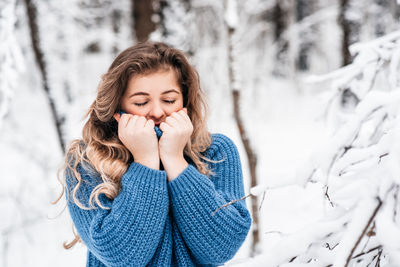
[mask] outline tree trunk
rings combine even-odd
[[[342,59],[343,57],[342,64],[343,66],[348,64],[352,62],[352,57],[349,50],[349,46],[353,43],[359,41],[360,21],[350,19],[348,15],[349,11],[351,8],[356,11],[351,2],[353,0],[340,0],[340,10],[338,20],[340,25],[342,29]]]
[[[156,28],[156,24],[152,21],[152,17],[154,13],[153,0],[145,0],[147,1],[139,0],[132,0],[132,8],[133,26],[134,32],[133,36],[136,36],[136,40],[139,42],[143,42],[148,40],[150,35]]]
[[[64,119],[58,113],[55,104],[55,102],[50,92],[48,82],[44,57],[43,53],[40,46],[40,38],[38,25],[37,20],[37,9],[34,3],[30,0],[24,0],[26,11],[28,16],[28,20],[30,31],[30,35],[34,54],[36,62],[38,65],[42,80],[43,84],[43,88],[46,94],[52,115],[53,120],[55,125],[58,137],[60,147],[62,152],[65,153],[65,143],[63,139],[62,130],[62,124]]]
[[[257,157],[255,153],[251,147],[250,141],[247,135],[240,113],[240,94],[239,90],[233,89],[232,92],[233,99],[234,117],[240,134],[241,140],[244,146],[246,153],[249,166],[251,180],[250,185],[251,188],[257,186],[257,176],[256,172],[257,164]],[[258,203],[258,199],[256,196],[252,196],[251,207],[253,223],[253,227],[252,236],[253,238],[251,247],[251,251],[252,257],[258,253],[258,246],[260,242],[260,227]]]
[[[313,45],[313,28],[307,29],[303,31],[299,32],[300,45],[299,50],[297,61],[297,69],[301,71],[305,71],[309,70],[310,66],[309,59],[309,54],[311,49]],[[297,22],[301,21],[312,14],[314,7],[314,0],[297,0],[296,5],[296,18]]]
[[[273,19],[274,31],[274,35],[276,47],[276,51],[275,55],[276,63],[274,66],[274,70],[273,72],[275,75],[284,77],[287,75],[288,59],[288,53],[289,43],[287,39],[283,34],[287,28],[288,24],[288,10],[284,2],[280,0],[276,0],[272,15]]]
[[[229,81],[229,88],[232,93],[234,114],[234,118],[239,131],[240,137],[245,149],[248,161],[250,174],[250,187],[255,187],[257,184],[257,177],[256,173],[257,161],[257,157],[251,146],[240,112],[240,89],[236,87],[239,86],[234,81],[236,80],[234,68],[235,60],[234,56],[233,37],[235,32],[235,28],[231,26],[226,22],[226,26],[228,35],[228,59]],[[252,195],[251,208],[253,223],[251,254],[253,256],[258,253],[258,248],[260,241],[260,234],[258,202],[258,198]]]
[[[375,21],[374,22],[374,38],[383,36],[384,35],[390,30],[390,27],[396,23],[395,18],[395,12],[392,11],[397,7],[393,6],[393,2],[386,0],[374,0],[374,2],[376,6],[375,11],[373,16]],[[383,17],[382,14],[386,14]]]
[[[120,32],[121,23],[123,23],[122,20],[122,15],[120,10],[114,9],[111,13],[111,20],[113,32],[116,37]],[[118,41],[114,41],[113,50],[114,55],[115,55],[119,52]]]

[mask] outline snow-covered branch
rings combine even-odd
[[[313,263],[313,266],[365,266],[372,263],[379,265],[382,259],[396,266],[400,264],[398,253],[400,246],[391,240],[389,230],[400,237],[398,192],[400,185],[400,81],[399,77],[400,51],[400,32],[396,32],[371,42],[354,45],[352,51],[358,53],[353,63],[338,70],[312,80],[318,82],[331,80],[331,91],[328,110],[328,121],[332,126],[332,135],[329,141],[321,145],[311,158],[300,168],[295,177],[287,177],[274,184],[263,184],[251,189],[250,194],[259,195],[267,190],[292,184],[303,186],[310,182],[320,184],[327,205],[325,219],[309,226],[312,231],[303,230],[299,233],[285,234],[276,252],[269,252],[254,259],[255,266],[261,266],[267,262],[269,266],[290,266],[300,264]],[[344,106],[345,92],[358,100]],[[295,244],[297,246],[287,249],[288,244]],[[282,253],[279,248],[287,252]]]
[[[16,1],[14,0],[0,2],[0,43],[2,44],[0,47],[0,130],[2,127],[3,121],[9,109],[10,102],[12,98],[14,89],[16,90],[18,78],[18,74],[23,70],[23,61],[19,46],[15,36],[15,26],[17,18],[15,13]]]

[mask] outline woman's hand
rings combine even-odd
[[[154,121],[148,120],[144,117],[135,115],[127,114],[123,114],[121,117],[119,114],[115,114],[114,117],[118,122],[118,136],[121,141],[128,149],[131,153],[133,155],[134,161],[152,169],[159,169],[160,159],[158,149],[158,140],[156,134],[154,130]]]
[[[160,157],[169,180],[172,180],[178,176],[188,165],[188,164],[184,158],[184,154],[183,151],[186,145],[189,141],[193,130],[193,126],[185,108],[177,112],[175,112],[168,116],[165,121],[160,124],[160,128],[163,132],[163,134],[159,141],[159,145]]]

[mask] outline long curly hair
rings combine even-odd
[[[68,198],[71,193],[75,204],[84,209],[92,209],[96,203],[99,207],[104,208],[99,200],[99,195],[103,194],[112,200],[119,194],[121,177],[126,171],[129,165],[133,160],[131,153],[121,142],[118,137],[118,123],[112,116],[120,110],[120,104],[129,80],[137,75],[146,75],[162,70],[172,69],[176,73],[178,82],[183,95],[184,107],[186,107],[194,128],[190,140],[184,150],[184,155],[190,158],[200,172],[207,175],[211,173],[206,163],[200,159],[208,160],[201,154],[211,145],[211,138],[206,126],[207,108],[204,95],[200,85],[198,73],[189,63],[186,57],[181,51],[160,42],[144,42],[128,48],[118,55],[102,78],[98,88],[96,99],[91,105],[86,115],[88,119],[83,128],[82,139],[72,140],[66,153],[64,165],[59,169],[59,178],[64,186],[64,190],[56,201],[60,200],[65,191]],[[88,207],[84,206],[78,199],[76,195],[82,182],[82,177],[77,169],[78,165],[83,163],[88,164],[98,173],[102,180],[93,190],[90,195]],[[73,175],[77,181],[76,186],[69,192],[65,189],[67,172]],[[75,245],[81,238],[75,233],[75,239],[68,244],[64,243],[64,247],[68,249]]]

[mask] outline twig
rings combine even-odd
[[[353,259],[360,257],[369,253],[375,250],[380,249],[383,247],[380,245],[378,246],[377,246],[373,248],[372,248],[369,250],[365,252],[362,252],[354,256]]]
[[[260,211],[264,201],[266,193],[266,191],[264,191],[263,194],[261,202],[259,207],[259,211]]]
[[[325,243],[327,249],[328,248],[330,250],[332,250],[340,244],[338,243],[336,244],[332,247],[330,247],[329,243]]]
[[[380,267],[380,258],[382,254],[382,249],[380,249],[378,253],[378,257],[376,262],[375,267]]]
[[[268,231],[263,234],[275,234],[273,233],[278,234],[282,235],[283,233],[280,231],[275,231],[277,230],[273,231]]]
[[[328,170],[328,177],[331,172],[335,163],[341,158],[353,147],[353,143],[356,141],[359,136],[361,128],[361,125],[370,117],[376,112],[383,108],[383,107],[384,106],[380,105],[371,110],[367,115],[365,115],[363,119],[358,122],[358,126],[356,130],[353,134],[354,134],[351,141],[347,144],[346,144],[339,148],[339,152],[342,154],[336,153],[331,160]]]
[[[218,211],[235,203],[243,200],[253,195],[249,194],[247,195],[242,197],[242,198],[234,200],[231,201],[216,209],[212,214],[213,217]]]
[[[368,237],[368,238],[362,250],[360,251],[364,251],[368,245],[369,241],[371,237],[376,235],[375,230],[374,232],[375,226],[375,222],[373,222],[373,224],[369,230],[366,234]]]
[[[378,130],[382,130],[381,128],[384,123],[388,118],[388,113],[386,112],[384,112],[384,114],[380,121],[379,122],[376,126],[373,133],[371,134],[369,139],[373,144],[373,141],[375,137],[378,133]]]
[[[354,252],[358,246],[365,234],[376,215],[378,211],[382,205],[382,201],[378,198],[377,197],[378,203],[373,213],[369,219],[361,234],[356,242],[353,247],[349,255],[348,256],[344,267],[347,267],[352,258]]]
[[[312,172],[311,172],[306,181],[310,182],[314,181],[312,179],[317,170],[316,168],[313,168]]]
[[[396,185],[395,187],[394,200],[395,204],[394,202],[393,218],[393,221],[396,222],[397,217],[398,201],[399,185]]]
[[[334,206],[334,205],[330,198],[328,192],[328,188],[330,187],[326,186],[326,188],[325,195],[328,200],[330,203],[333,208]]]
[[[382,158],[389,155],[388,151],[387,153],[385,153],[379,156],[379,162],[377,163],[380,163]]]

